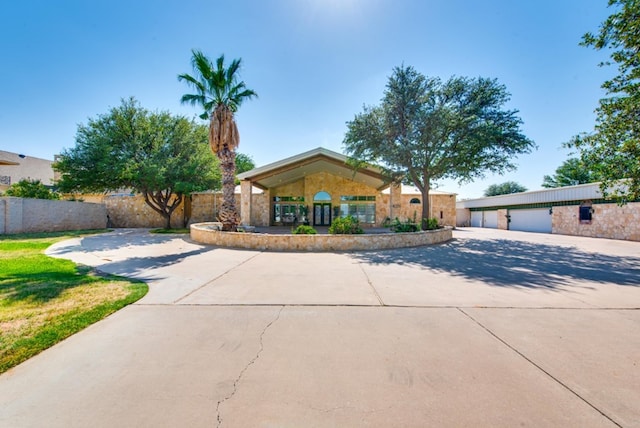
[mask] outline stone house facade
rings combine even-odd
[[[421,206],[421,196],[417,190],[408,186],[393,185],[380,169],[374,166],[368,166],[355,170],[347,164],[347,156],[322,148],[313,150],[240,174],[241,223],[257,226],[287,225],[297,223],[307,223],[313,226],[329,226],[335,218],[351,215],[357,218],[364,227],[380,227],[388,221],[397,218],[401,220],[420,220]],[[430,196],[431,216],[437,218],[440,225],[454,226],[455,222],[455,194],[433,191]],[[259,189],[260,197],[256,198],[255,189]]]

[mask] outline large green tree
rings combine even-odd
[[[596,111],[597,117],[594,132],[575,137],[568,145],[579,149],[580,158],[583,163],[591,166],[601,176],[603,193],[623,200],[640,199],[640,0],[609,0],[609,6],[615,10],[601,25],[597,34],[590,33],[584,34],[581,45],[600,50],[607,49],[613,63],[617,64],[617,75],[611,79],[604,82],[602,86],[606,91],[607,96],[601,99]],[[621,178],[628,179],[623,186],[618,185]],[[599,65],[611,65],[610,61]]]
[[[440,179],[451,178],[463,183],[483,176],[485,172],[501,173],[516,168],[511,159],[516,155],[530,152],[536,145],[520,132],[521,120],[515,111],[503,108],[510,97],[505,88],[494,79],[453,77],[446,81],[435,78],[427,78],[408,65],[395,68],[388,82],[380,105],[366,108],[347,124],[348,129],[343,143],[348,154],[356,160],[380,164],[398,181],[410,181],[422,192],[422,227],[426,228],[426,220],[429,214],[429,194],[432,184]]]
[[[192,66],[194,75],[186,74],[179,74],[178,79],[188,84],[196,93],[182,95],[181,102],[201,107],[204,111],[199,117],[209,120],[209,140],[212,151],[219,157],[222,174],[223,202],[218,215],[219,219],[223,224],[223,230],[234,230],[239,223],[239,217],[235,204],[235,166],[236,150],[239,144],[239,135],[234,114],[244,101],[257,96],[256,92],[247,88],[244,82],[239,80],[239,72],[241,64],[241,59],[235,59],[226,68],[224,62],[224,55],[220,56],[214,63],[200,51],[192,50]]]
[[[108,112],[88,121],[86,125],[79,125],[74,147],[63,152],[53,167],[62,174],[57,186],[63,192],[101,192],[131,189],[142,194],[147,204],[164,218],[166,227],[171,228],[171,215],[182,202],[186,194],[219,187],[220,179],[216,161],[207,148],[207,128],[183,117],[177,117],[165,112],[151,112],[141,107],[135,99],[130,98]]]
[[[549,188],[553,188],[583,184],[599,181],[599,175],[586,165],[579,158],[569,158],[558,167],[553,175],[544,175],[543,180],[542,187]]]
[[[484,192],[484,196],[488,197],[493,196],[516,193],[526,192],[528,189],[524,186],[516,182],[512,181],[508,181],[503,183],[490,185]]]

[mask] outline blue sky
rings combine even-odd
[[[212,0],[91,0],[24,0],[4,3],[0,17],[0,149],[46,159],[73,145],[77,125],[120,104],[121,98],[135,96],[144,107],[194,117],[200,112],[178,101],[189,88],[176,80],[179,73],[190,72],[190,49],[200,49],[211,57],[243,58],[242,78],[260,97],[244,104],[236,115],[242,141],[239,151],[250,155],[259,166],[321,146],[342,153],[346,123],[366,105],[379,103],[393,67],[409,64],[423,74],[446,79],[452,75],[497,78],[512,95],[508,108],[519,110],[524,132],[540,149],[517,159],[519,170],[461,186],[446,180],[437,188],[458,193],[460,198],[479,197],[489,185],[513,179],[532,190],[539,189],[544,175],[551,174],[567,157],[568,151],[560,146],[573,135],[593,128],[598,100],[604,95],[599,85],[616,70],[596,66],[606,55],[578,45],[583,33],[595,30],[610,13],[605,0],[548,0],[526,1],[502,0],[253,0],[216,1]]]

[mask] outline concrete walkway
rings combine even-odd
[[[106,272],[143,279],[151,285],[148,296],[0,376],[0,427],[362,427],[487,426],[640,427],[640,243],[468,228],[455,231],[455,240],[440,246],[360,253],[276,253],[222,249],[195,244],[182,236],[151,235],[141,230],[121,230],[108,234],[67,241],[50,248],[49,254],[96,267]]]

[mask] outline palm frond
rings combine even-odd
[[[198,94],[186,94],[182,96],[180,100],[182,104],[189,104],[193,106],[204,106],[206,103],[206,98],[204,95]]]

